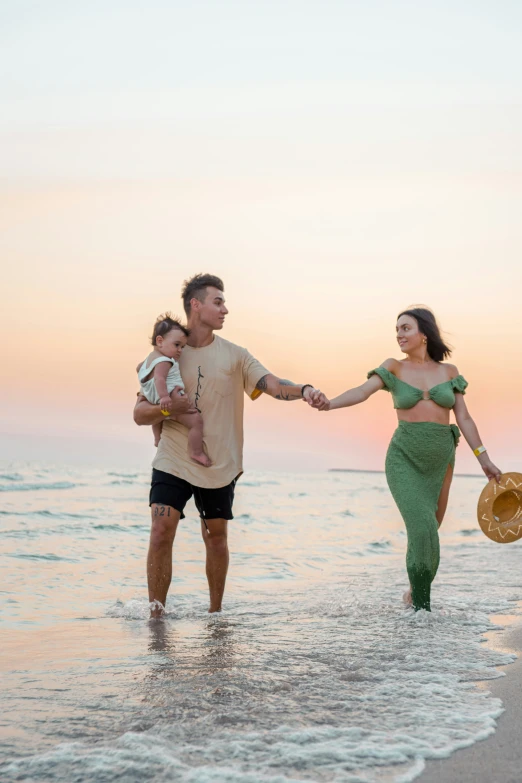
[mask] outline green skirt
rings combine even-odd
[[[386,474],[389,487],[405,523],[408,541],[406,564],[412,590],[412,602],[415,610],[424,609],[430,611],[430,600],[431,584],[437,572],[440,556],[438,525],[436,514],[440,494],[448,466],[454,466],[456,448],[460,435],[457,425],[446,425],[430,422],[408,422],[400,421],[390,443],[386,458]]]

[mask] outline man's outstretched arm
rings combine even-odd
[[[143,395],[139,394],[134,409],[133,417],[136,424],[141,425],[153,425],[163,421],[168,417],[164,416],[161,411],[160,406],[149,403]],[[171,398],[172,399],[171,414],[173,416],[186,413],[195,413],[196,411],[189,399],[186,395],[180,395],[176,389]]]
[[[256,389],[269,395],[278,400],[287,401],[291,401],[303,399],[307,402],[315,402],[320,396],[324,396],[320,390],[316,389],[310,384],[296,384],[288,380],[278,378],[271,374],[266,374],[260,379],[256,385]]]

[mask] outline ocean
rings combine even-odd
[[[421,775],[426,759],[444,757],[491,734],[503,705],[489,694],[484,681],[501,676],[514,655],[495,642],[495,630],[517,619],[522,592],[522,545],[490,542],[477,527],[476,504],[485,480],[479,477],[455,477],[441,536],[441,566],[433,589],[432,614],[404,607],[406,535],[382,473],[334,472],[298,475],[249,471],[239,480],[229,536],[231,561],[223,612],[209,616],[203,545],[195,507],[190,503],[175,540],[173,580],[165,620],[149,621],[144,567],[149,528],[148,492],[149,470],[123,471],[38,464],[3,464],[0,469],[0,518],[2,541],[0,776],[1,781],[52,781],[56,783],[143,783],[285,783],[303,781],[346,783],[406,783]]]

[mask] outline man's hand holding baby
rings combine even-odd
[[[138,394],[136,405],[134,409],[134,419],[135,423],[141,426],[146,425],[153,425],[161,420],[165,418],[159,411],[159,405],[151,405],[142,393]],[[182,387],[175,387],[170,397],[171,401],[171,405],[170,416],[177,416],[183,414],[196,414],[197,410],[186,394],[180,393]]]
[[[161,411],[170,413],[172,409],[172,401],[169,394],[160,398],[159,403]]]
[[[184,391],[181,387],[175,387],[169,396],[161,398],[159,404],[162,411],[167,411],[173,416],[184,414],[194,414],[198,412],[197,410]]]

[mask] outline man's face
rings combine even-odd
[[[225,305],[225,300],[224,293],[217,288],[208,286],[207,293],[203,303],[192,299],[192,308],[197,310],[202,324],[209,327],[214,330],[218,330],[223,328],[225,317],[229,312]]]

